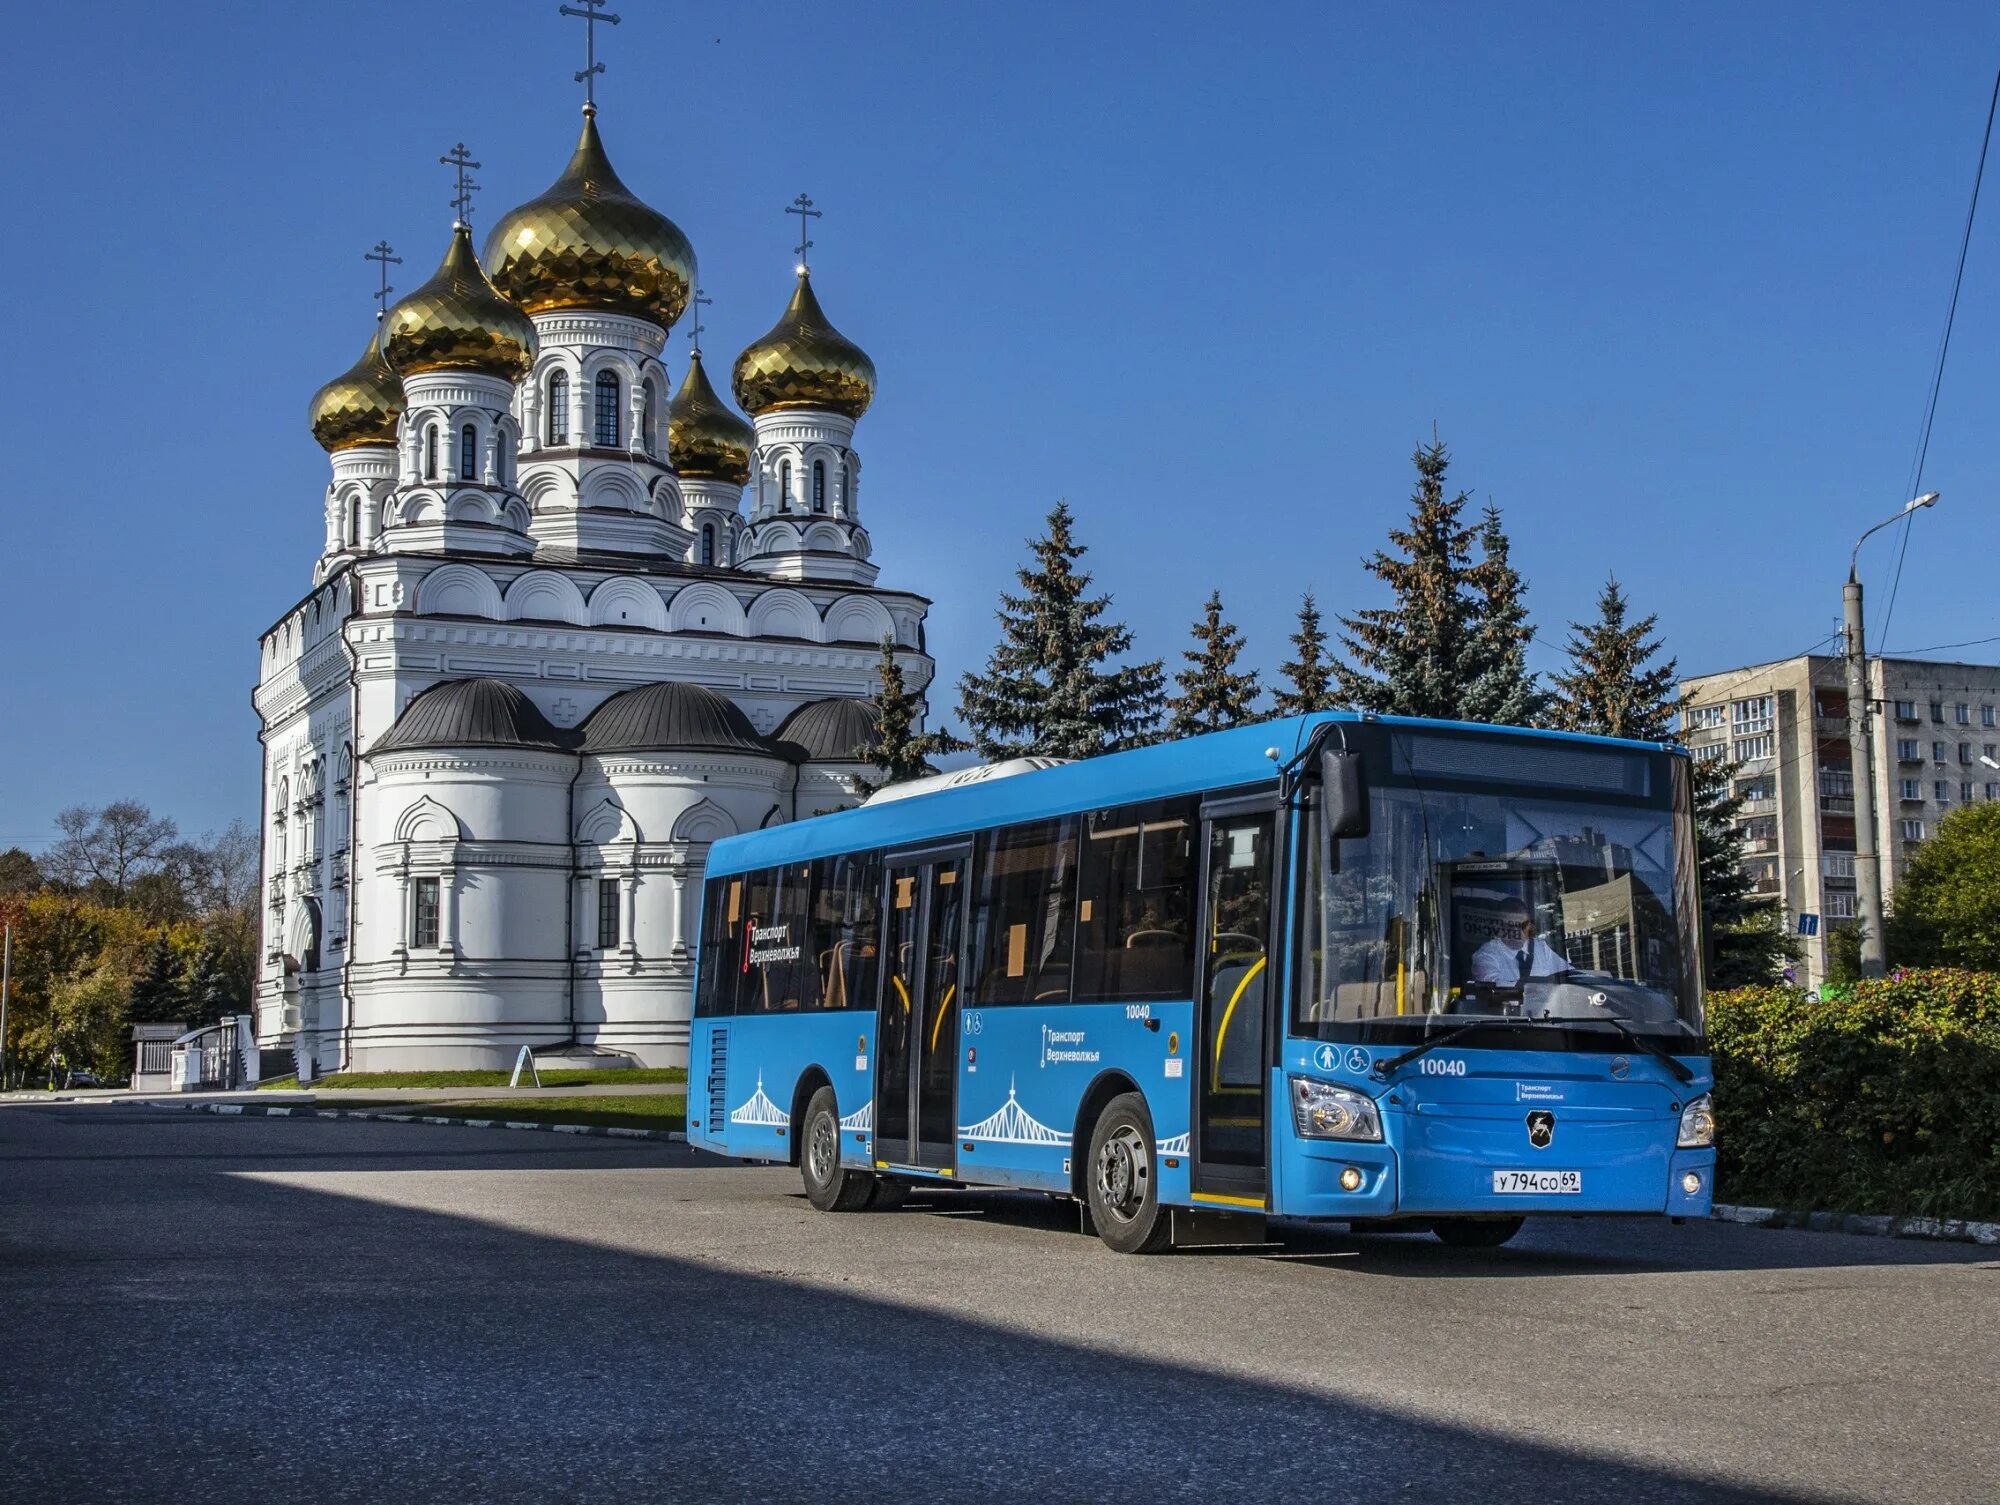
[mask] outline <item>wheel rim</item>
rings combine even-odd
[[[830,1116],[823,1114],[814,1120],[808,1135],[807,1154],[809,1172],[816,1184],[825,1185],[830,1181],[837,1151],[834,1127]]]
[[[1095,1168],[1095,1181],[1099,1199],[1103,1209],[1120,1222],[1129,1223],[1137,1217],[1145,1204],[1150,1185],[1150,1163],[1144,1140],[1131,1125],[1121,1124],[1112,1130],[1100,1147]]]

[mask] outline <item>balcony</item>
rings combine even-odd
[[[1741,849],[1745,855],[1763,855],[1776,853],[1778,849],[1778,839],[1774,836],[1744,838]]]
[[[1844,715],[1832,716],[1815,714],[1814,719],[1814,732],[1817,737],[1831,739],[1846,739],[1849,734],[1848,718]]]
[[[1771,795],[1752,798],[1745,798],[1740,805],[1740,814],[1744,816],[1773,815],[1777,812],[1777,801]]]
[[[1851,796],[1841,796],[1822,794],[1819,798],[1819,808],[1822,813],[1852,815],[1854,810],[1854,802]]]

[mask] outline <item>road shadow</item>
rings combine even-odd
[[[21,1157],[0,1220],[0,1326],[10,1337],[0,1382],[0,1498],[35,1499],[372,1502],[403,1498],[527,1501],[1183,1501],[1742,1502],[1816,1497],[1749,1489],[1685,1468],[1653,1466],[1454,1424],[1421,1414],[922,1309],[883,1291],[827,1287],[512,1228],[466,1211],[396,1206],[235,1174],[272,1168],[246,1124],[219,1147],[196,1116],[164,1115],[160,1123],[39,1128],[89,1158]],[[881,1222],[887,1238],[900,1217],[1024,1217],[1017,1198],[935,1196]],[[113,1181],[99,1135],[154,1135],[165,1174]],[[122,1186],[120,1214],[76,1224],[58,1201]],[[485,1168],[492,1160],[415,1152],[412,1161]],[[156,1140],[202,1138],[200,1160]],[[323,1170],[341,1157],[310,1155],[301,1162]],[[338,1128],[306,1122],[301,1139]]]

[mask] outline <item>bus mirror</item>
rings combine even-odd
[[[1346,750],[1328,749],[1321,753],[1320,765],[1325,832],[1332,837],[1365,837],[1369,830],[1369,813],[1367,799],[1361,776],[1361,760],[1358,754]]]

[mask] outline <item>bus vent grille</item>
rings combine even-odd
[[[717,1026],[711,1030],[711,1054],[707,1079],[709,1102],[709,1123],[713,1134],[719,1135],[727,1121],[727,1064],[728,1052],[726,1027]]]

